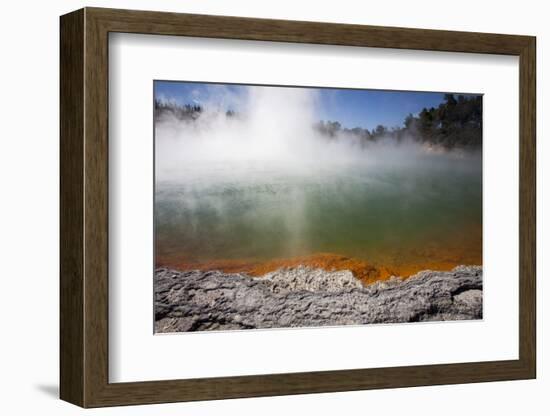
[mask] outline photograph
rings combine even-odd
[[[482,94],[259,85],[155,80],[154,85],[154,297],[155,333],[307,327],[471,320],[483,318],[482,248]]]

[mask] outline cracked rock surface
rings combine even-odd
[[[449,320],[482,319],[482,268],[478,266],[460,266],[449,272],[424,271],[405,279],[394,277],[389,280],[365,286],[348,271],[331,272],[301,266],[293,269],[281,269],[258,278],[253,278],[243,274],[231,274],[218,271],[179,271],[162,268],[155,270],[155,332],[170,332],[295,327],[329,326]]]

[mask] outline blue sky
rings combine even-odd
[[[444,93],[434,92],[422,92],[375,90],[362,90],[327,88],[316,89],[318,96],[315,112],[319,120],[339,121],[344,127],[352,128],[357,127],[372,129],[380,124],[389,127],[401,127],[406,116],[411,112],[414,116],[424,108],[437,107],[443,100]],[[215,105],[227,110],[239,111],[246,93],[247,88],[253,88],[253,86],[230,84],[219,84],[161,81],[155,81],[154,85],[155,93],[155,98],[175,102],[181,105],[188,104]]]

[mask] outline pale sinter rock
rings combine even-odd
[[[348,271],[338,271],[332,272],[301,266],[293,269],[280,269],[255,279],[243,274],[230,274],[217,271],[179,271],[160,268],[155,271],[155,306],[156,332],[169,332],[294,327],[329,326],[448,320],[482,319],[482,268],[478,266],[460,266],[449,272],[424,271],[405,279],[394,277],[388,280],[365,286]]]

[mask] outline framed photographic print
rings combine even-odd
[[[91,407],[523,379],[536,376],[535,289],[535,37],[90,8],[61,16],[61,399],[85,407]]]

